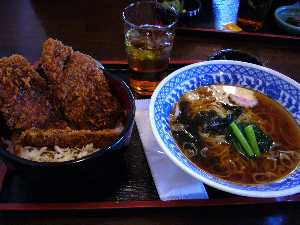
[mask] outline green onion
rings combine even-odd
[[[254,153],[257,157],[260,156],[261,153],[260,152],[256,138],[254,130],[252,125],[248,125],[248,126],[244,128],[244,132],[245,132],[247,138],[250,145],[251,146]]]
[[[253,151],[248,142],[247,141],[247,140],[241,131],[238,127],[235,122],[232,122],[230,125],[231,130],[232,128],[233,133],[239,141],[242,146],[244,149],[248,157],[253,158],[255,156]]]
[[[241,145],[236,138],[232,136],[231,142],[234,147],[237,151],[243,155],[248,158],[247,154],[246,154]]]

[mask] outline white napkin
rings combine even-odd
[[[163,151],[160,147],[155,138],[152,132],[150,123],[149,114],[149,110],[148,110],[150,101],[148,98],[143,100],[135,100],[136,108],[136,114],[135,119],[139,133],[144,149],[145,153],[153,178],[159,195],[161,200],[165,201],[169,200],[192,199],[208,199],[208,196],[203,184],[198,180],[183,171],[174,164]]]

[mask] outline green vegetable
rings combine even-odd
[[[252,125],[255,135],[258,146],[261,153],[267,151],[269,151],[273,143],[272,137],[268,135],[263,132],[256,124],[246,123],[238,123],[236,122],[237,125],[241,131],[245,131],[244,130],[247,126]]]
[[[243,149],[241,145],[237,139],[232,133],[228,132],[226,137],[227,141],[229,141],[237,151],[247,158],[249,158]]]
[[[246,135],[248,141],[256,157],[260,156],[261,153],[260,152],[257,142],[254,130],[252,125],[248,125],[248,126],[244,128],[244,131]]]
[[[229,125],[232,130],[233,133],[238,140],[242,146],[244,150],[248,157],[253,158],[255,155],[252,149],[244,135],[235,122],[233,122]]]
[[[272,146],[273,142],[272,138],[264,133],[258,126],[254,125],[253,124],[253,129],[255,134],[258,146],[260,150],[260,152],[262,152],[270,150],[271,146]]]

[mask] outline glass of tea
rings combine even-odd
[[[143,1],[130,4],[123,12],[123,16],[125,32],[125,43],[127,54],[130,73],[129,83],[133,90],[140,96],[150,96],[156,87],[166,74],[170,58],[175,32],[175,27],[178,17],[174,8],[162,4],[156,1]]]

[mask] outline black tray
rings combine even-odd
[[[138,208],[179,207],[212,206],[221,205],[238,205],[280,203],[288,203],[300,201],[300,194],[282,198],[259,199],[242,197],[226,193],[210,187],[205,186],[209,196],[209,200],[186,200],[168,201],[164,202],[160,200],[151,175],[136,126],[134,126],[133,134],[129,146],[123,149],[111,157],[111,162],[109,166],[101,171],[95,171],[95,177],[80,183],[70,183],[67,181],[58,181],[55,183],[36,184],[22,178],[15,172],[8,169],[2,164],[0,166],[0,211],[33,210],[60,210],[83,209],[102,209],[125,208]],[[127,64],[108,64],[104,66],[111,72],[118,75],[126,80],[128,76]],[[170,72],[184,65],[184,63],[174,64],[170,65]]]

